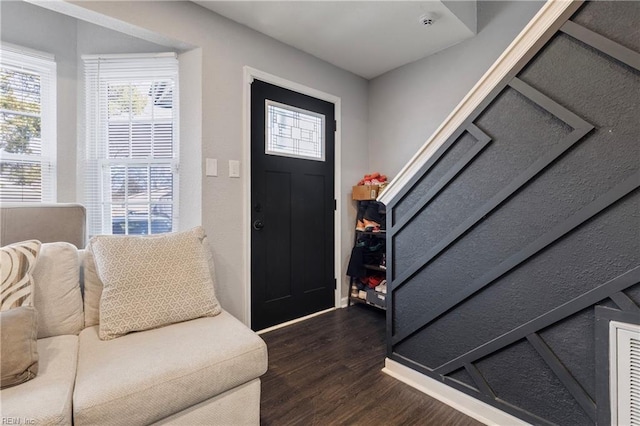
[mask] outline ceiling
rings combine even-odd
[[[476,1],[366,1],[233,1],[195,0],[195,3],[237,22],[367,79],[371,79],[400,66],[423,58],[475,35],[476,25]],[[419,18],[425,14],[430,14],[435,19],[432,25],[422,25]]]

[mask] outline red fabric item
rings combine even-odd
[[[377,275],[373,275],[368,277],[368,285],[370,288],[374,288],[378,286],[384,279],[384,276]]]

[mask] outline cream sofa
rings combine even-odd
[[[39,425],[142,425],[146,424],[215,425],[259,424],[260,390],[260,377],[267,370],[267,349],[260,337],[226,311],[216,316],[200,318],[145,331],[132,333],[112,340],[100,340],[98,336],[99,297],[83,297],[80,287],[98,279],[88,254],[69,242],[43,243],[33,274],[35,283],[34,303],[38,313],[38,335],[39,371],[37,377],[25,383],[0,391],[0,414],[4,422]],[[37,226],[51,227],[72,220],[84,225],[84,209],[79,205],[51,206],[4,206],[0,207],[3,235],[2,246],[11,243],[4,230],[11,229],[13,240],[38,239]],[[75,238],[85,236],[71,226]],[[36,234],[28,233],[29,227],[36,230]],[[27,209],[28,213],[21,214],[18,209]]]

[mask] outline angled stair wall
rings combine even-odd
[[[608,381],[608,321],[640,322],[640,91],[640,2],[575,2],[559,13],[554,22],[464,117],[449,116],[448,125],[456,124],[445,137],[447,125],[440,127],[440,144],[425,147],[381,198],[388,206],[388,277],[390,285],[388,320],[388,357],[527,421],[536,424],[608,424],[610,419]]]

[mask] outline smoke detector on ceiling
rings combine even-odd
[[[437,17],[435,13],[424,13],[426,14],[422,14],[418,19],[418,22],[423,26],[430,26],[434,24]]]

